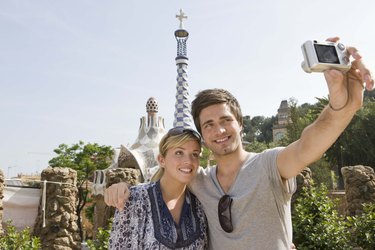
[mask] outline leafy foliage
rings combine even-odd
[[[331,199],[327,197],[327,188],[322,184],[318,189],[314,186],[308,189],[304,187],[300,197],[297,200],[292,214],[293,218],[293,233],[294,237],[293,241],[297,247],[297,249],[349,249],[349,234],[343,217],[338,214],[335,203]]]
[[[375,203],[371,203],[369,204],[364,204],[364,208],[363,206],[364,213],[358,216],[348,217],[348,226],[352,228],[351,232],[352,234],[351,241],[353,242],[358,246],[364,249],[375,249]]]
[[[53,151],[59,156],[57,156],[50,160],[49,163],[51,167],[62,167],[71,168],[77,171],[77,180],[82,183],[86,181],[89,175],[95,172],[93,171],[107,168],[111,161],[112,152],[112,148],[109,146],[101,146],[96,143],[92,144],[90,143],[86,144],[81,141],[79,143],[69,146],[65,144],[60,144],[58,148]]]
[[[324,161],[320,162],[325,164],[321,167],[325,168],[326,164],[337,169],[339,175],[342,166],[358,165],[375,166],[375,147],[374,143],[375,139],[375,130],[373,129],[375,126],[375,98],[368,94],[365,98],[363,107],[356,114],[348,126],[333,145],[327,151],[324,157]],[[328,98],[316,98],[318,102],[312,105],[310,104],[305,104],[298,106],[295,99],[289,99],[290,111],[290,122],[287,127],[287,136],[282,139],[279,143],[284,146],[285,146],[299,139],[304,128],[306,127],[314,121],[329,102]],[[343,188],[343,184],[342,177],[341,176],[339,181],[340,187],[338,188]],[[314,175],[313,179],[320,177],[324,177],[324,175]],[[320,180],[317,182],[325,182]],[[325,183],[329,186],[329,182]],[[314,164],[316,167],[317,163]]]
[[[89,249],[94,250],[105,250],[109,249],[109,241],[110,233],[112,226],[112,219],[108,226],[108,229],[100,228],[98,230],[95,240],[88,240],[87,243]]]
[[[320,106],[316,104],[314,105],[309,104],[305,103],[300,106],[297,105],[297,100],[292,98],[288,101],[290,110],[289,113],[289,117],[290,121],[287,127],[287,136],[283,138],[281,143],[284,145],[287,145],[299,139],[304,128],[311,124],[316,118],[321,111]]]
[[[267,143],[256,141],[252,141],[254,142],[250,143],[244,147],[246,151],[251,152],[259,153],[269,148],[269,145],[265,144]]]
[[[205,169],[208,165],[209,160],[210,161],[210,165],[215,165],[216,163],[216,161],[211,159],[213,159],[212,151],[207,148],[208,147],[203,146],[202,148],[202,152],[200,158],[200,166],[204,167]]]
[[[94,216],[96,203],[95,202],[94,203],[92,198],[88,198],[87,201],[88,203],[92,203],[90,205],[86,206],[85,211],[85,215],[88,220],[92,223],[94,223]]]
[[[332,163],[342,166],[358,165],[359,164],[369,166],[375,166],[375,132],[373,128],[375,127],[375,101],[366,100],[362,109],[358,111],[347,128],[327,153],[327,156]]]
[[[21,231],[17,231],[15,227],[11,225],[11,221],[8,221],[6,227],[6,232],[4,235],[0,235],[0,249],[7,250],[21,249],[24,250],[36,250],[41,249],[41,245],[40,240],[38,237],[34,236],[31,235],[30,228],[26,228]]]
[[[298,249],[351,249],[357,247],[364,249],[375,249],[375,203],[364,204],[363,213],[357,216],[346,216],[338,214],[336,207],[336,201],[327,196],[328,192],[326,186],[323,184],[318,187],[314,186],[308,188],[304,187],[301,194],[297,199],[292,212],[292,218],[294,239],[293,240]]]
[[[338,177],[334,174],[331,167],[329,163],[325,158],[321,158],[321,159],[317,161],[309,166],[312,172],[312,176],[314,181],[317,185],[321,185],[322,184],[326,185],[328,189],[332,190],[333,189],[337,189],[337,181]]]
[[[371,98],[365,98],[363,106],[355,115],[349,125],[327,152],[326,151],[325,157],[330,164],[337,167],[340,178],[339,182],[340,188],[343,188],[343,182],[341,174],[341,168],[345,166],[361,165],[370,166],[375,169],[375,130],[373,129],[375,126],[375,99]]]

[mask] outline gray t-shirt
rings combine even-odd
[[[209,247],[214,250],[227,249],[239,250],[260,249],[274,250],[283,249],[290,249],[292,242],[292,232],[290,203],[291,197],[295,190],[296,186],[295,177],[286,181],[281,178],[276,165],[276,159],[278,152],[283,148],[275,148],[258,154],[252,153],[239,172],[233,185],[227,194],[233,199],[231,211],[234,230],[230,233],[225,232],[220,225],[218,217],[218,203],[220,198],[225,194],[218,182],[216,175],[217,170],[216,166],[205,169],[199,168],[197,176],[188,186],[191,190],[201,202],[207,217],[209,228]]]

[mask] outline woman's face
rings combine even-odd
[[[169,182],[170,181],[178,182],[182,184],[186,184],[190,182],[195,176],[199,165],[199,158],[201,150],[200,144],[195,140],[190,140],[181,145],[181,146],[169,149],[164,157],[159,154],[158,159],[160,166],[164,168],[163,178],[167,178]]]

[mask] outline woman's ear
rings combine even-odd
[[[161,168],[164,168],[165,164],[165,158],[161,155],[159,154],[157,158],[159,165]]]

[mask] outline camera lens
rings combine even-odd
[[[344,51],[345,50],[345,46],[341,43],[338,43],[337,46],[341,51]]]
[[[340,63],[336,50],[335,46],[331,45],[328,45],[314,44],[315,49],[318,59],[319,62],[322,63],[338,64]]]

